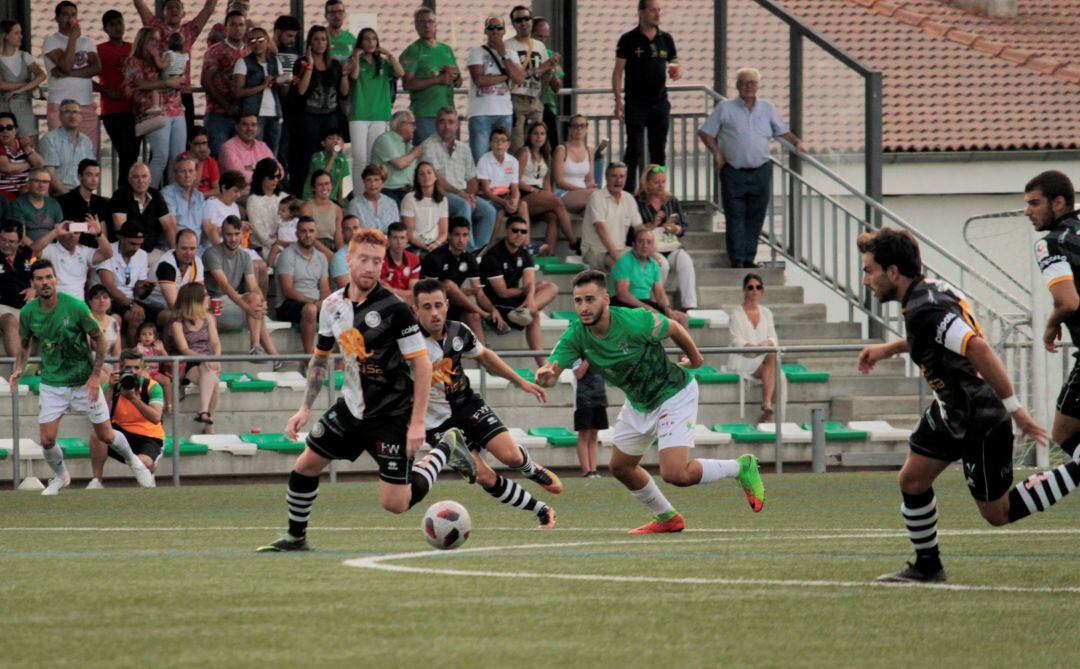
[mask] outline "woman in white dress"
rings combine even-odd
[[[750,273],[743,278],[744,303],[734,309],[730,319],[731,345],[735,347],[772,347],[778,345],[773,316],[770,309],[760,305],[764,290],[763,280],[758,274]],[[729,370],[761,381],[763,387],[761,407],[763,413],[760,422],[771,422],[773,418],[773,403],[775,392],[775,352],[761,354],[749,353],[731,354],[728,365]]]

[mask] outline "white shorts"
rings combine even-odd
[[[627,400],[621,409],[613,430],[613,441],[617,448],[628,455],[642,456],[654,440],[658,440],[658,450],[674,447],[694,447],[693,435],[697,417],[699,397],[699,388],[696,380],[692,380],[687,386],[648,414],[635,410]]]
[[[109,421],[110,417],[109,407],[104,392],[99,389],[97,401],[90,403],[87,386],[73,387],[54,387],[41,383],[40,391],[39,423],[43,424],[55,421],[67,413],[82,413],[88,415],[91,422],[96,425]]]

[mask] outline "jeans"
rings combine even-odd
[[[499,116],[471,116],[468,121],[469,135],[469,144],[474,161],[478,162],[482,156],[489,151],[490,143],[490,132],[496,127],[501,127],[509,131],[513,122],[513,115]]]
[[[428,137],[436,133],[436,119],[433,117],[415,117],[415,129],[413,141],[413,145],[417,146]]]
[[[152,184],[154,188],[160,188],[167,166],[173,158],[186,149],[186,121],[183,115],[165,117],[165,126],[151,133],[147,137],[152,153],[149,166],[151,173]]]
[[[138,160],[140,141],[134,134],[135,122],[133,113],[116,113],[101,116],[101,120],[117,154],[118,162],[114,177],[119,184],[127,183],[128,174],[132,165]]]
[[[767,162],[757,168],[739,169],[726,164],[721,168],[720,179],[722,202],[726,220],[726,241],[727,253],[732,267],[740,267],[753,262],[756,256],[758,241],[764,222],[771,196],[772,174],[771,163]]]
[[[217,158],[220,154],[220,149],[222,145],[232,137],[235,131],[235,119],[229,116],[214,112],[212,113],[207,113],[204,118],[204,127],[207,132],[210,151]]]
[[[475,209],[471,206],[467,200],[455,194],[447,194],[448,209],[449,216],[466,218],[473,223],[469,243],[467,250],[473,252],[484,248],[490,242],[495,226],[497,213],[495,207],[488,201],[478,197]]]
[[[666,99],[650,104],[645,104],[627,101],[625,106],[626,146],[624,161],[627,165],[627,180],[625,191],[631,193],[635,192],[639,170],[645,166],[641,164],[645,142],[646,130],[648,135],[649,163],[666,165],[666,146],[668,134],[670,111],[670,102]]]
[[[358,195],[364,191],[362,175],[370,160],[372,146],[377,137],[388,130],[388,123],[383,121],[349,121],[351,143],[353,192]]]
[[[258,116],[258,123],[259,128],[257,139],[264,142],[275,155],[278,153],[281,134],[281,119],[278,117],[270,117]]]

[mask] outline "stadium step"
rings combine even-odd
[[[908,395],[889,395],[872,397],[868,396],[837,396],[832,399],[832,418],[839,421],[862,420],[891,420],[885,416],[905,415],[903,414],[917,415],[920,409],[918,395],[913,393]],[[871,379],[877,383],[881,383],[880,379]],[[912,378],[917,384],[921,380]]]

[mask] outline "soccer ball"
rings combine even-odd
[[[465,507],[455,501],[445,500],[432,504],[425,513],[422,528],[425,539],[434,547],[440,549],[453,549],[463,544],[470,535],[472,523],[471,518]]]

